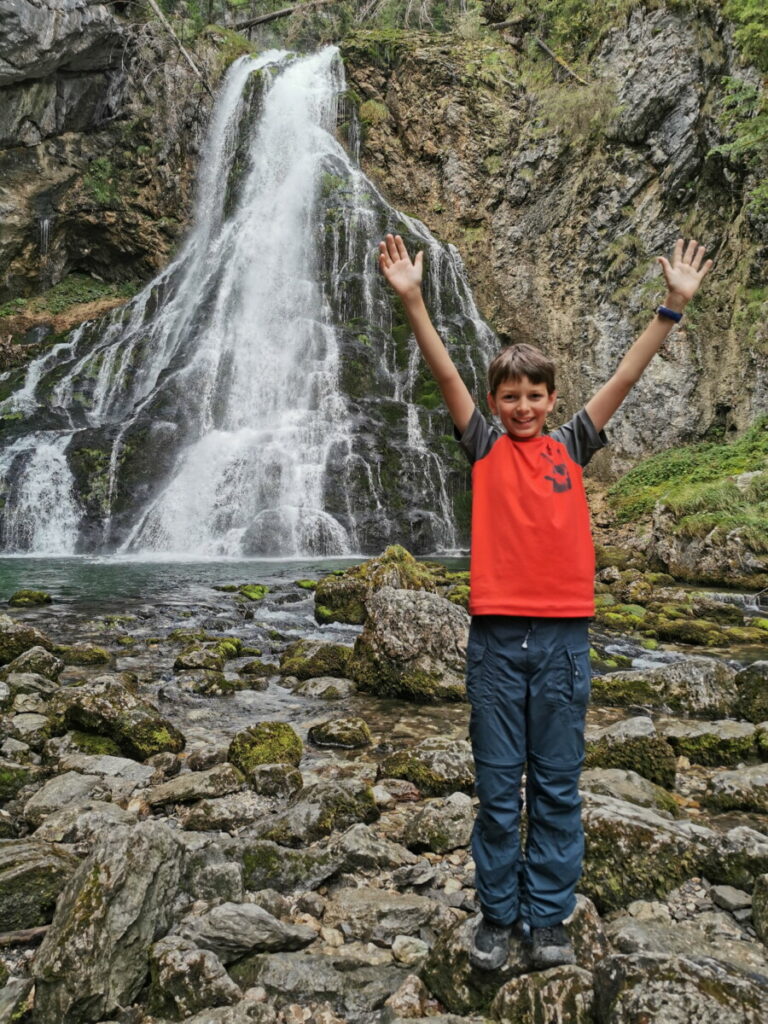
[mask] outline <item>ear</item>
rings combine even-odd
[[[498,415],[498,411],[494,394],[490,391],[488,391],[487,396],[487,400],[489,407],[491,411],[494,415]]]
[[[557,391],[555,390],[550,393],[548,401],[547,410],[548,414],[552,412],[556,403],[557,399]]]

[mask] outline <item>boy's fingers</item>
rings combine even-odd
[[[692,265],[697,271],[701,265],[704,256],[705,250],[706,252],[704,245],[699,245],[692,261]]]
[[[693,238],[689,242],[685,252],[685,262],[690,264],[693,260],[697,250],[698,243]]]
[[[671,270],[671,266],[667,258],[663,256],[659,256],[657,259],[662,268],[665,275],[667,275]]]
[[[713,259],[708,259],[704,264],[699,273],[699,278],[703,279],[712,267],[713,265]]]
[[[423,251],[419,251],[416,255],[414,261],[414,266],[419,269],[421,269],[423,264]]]
[[[672,260],[673,266],[679,263],[682,257],[684,242],[683,238],[678,238],[674,246],[673,251]]]
[[[387,250],[389,258],[394,262],[399,258],[398,250],[395,239],[390,233],[386,237]]]
[[[400,235],[396,235],[394,241],[398,257],[402,259],[408,259],[408,254],[406,248]]]

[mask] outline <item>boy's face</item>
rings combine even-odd
[[[526,439],[541,436],[547,416],[553,410],[556,400],[556,392],[549,393],[544,383],[532,383],[526,375],[519,378],[505,380],[497,389],[495,393],[488,392],[488,402],[492,411],[500,420],[504,428],[511,437],[517,439]]]

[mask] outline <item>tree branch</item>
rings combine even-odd
[[[315,7],[337,2],[337,0],[308,0],[308,2],[297,4],[266,14],[235,23],[234,28],[239,31],[253,27],[257,25],[266,23],[276,19],[288,16],[296,11],[311,7]]]
[[[214,96],[206,80],[203,75],[197,67],[158,5],[155,0],[147,0],[149,5],[164,27],[169,33],[187,62],[196,76],[201,82],[210,96]]]

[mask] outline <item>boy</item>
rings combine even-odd
[[[584,855],[578,784],[584,753],[584,722],[590,687],[588,620],[594,613],[594,553],[581,469],[607,441],[602,431],[674,327],[712,265],[696,241],[677,240],[671,261],[659,256],[667,288],[666,300],[609,380],[566,425],[545,435],[545,420],[556,404],[554,364],[532,345],[513,345],[501,351],[489,366],[488,404],[503,426],[503,432],[486,424],[429,318],[421,293],[422,252],[412,262],[400,237],[389,235],[380,244],[380,269],[402,301],[417,343],[439,386],[461,444],[472,465],[473,498],[470,587],[471,628],[467,652],[467,687],[479,809],[471,841],[481,913],[473,935],[470,958],[477,967],[497,970],[507,959],[511,929],[530,940],[532,966],[542,969],[575,961],[563,921],[572,913]],[[519,839],[520,785],[525,768],[528,827],[525,855],[521,856]]]

